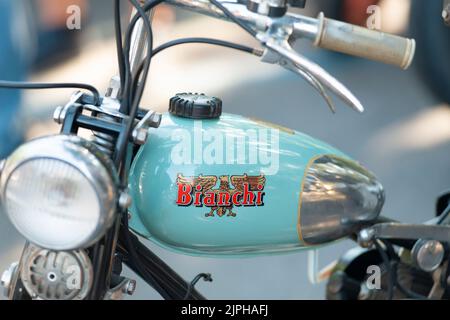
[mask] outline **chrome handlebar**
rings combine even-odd
[[[330,90],[348,105],[357,111],[362,112],[364,108],[357,98],[341,83],[321,67],[294,50],[291,45],[299,39],[306,39],[311,41],[315,46],[398,66],[404,69],[408,68],[413,59],[415,50],[415,41],[413,40],[372,30],[325,18],[322,12],[317,19],[297,14],[288,13],[281,17],[274,18],[252,12],[247,9],[245,5],[228,0],[221,3],[237,18],[248,25],[257,32],[257,38],[265,48],[262,58],[263,62],[277,64],[301,76],[322,95],[334,113],[335,109],[331,99],[327,94],[326,89]],[[207,0],[165,0],[168,4],[185,9],[220,19],[229,20],[227,16],[218,8]]]

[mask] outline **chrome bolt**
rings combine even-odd
[[[124,293],[130,296],[133,295],[136,289],[137,284],[135,280],[129,280],[125,285],[123,288],[123,293]]]
[[[159,128],[160,125],[162,120],[162,114],[158,113],[154,113],[150,120],[148,124],[149,127],[155,128]]]
[[[65,107],[59,106],[55,109],[55,110],[53,114],[53,120],[58,124],[62,124],[62,123],[64,120],[63,112],[64,108]]]
[[[373,242],[373,230],[369,229],[362,229],[358,234],[358,240],[357,240],[359,245],[364,248],[368,248],[372,246]]]
[[[138,145],[142,145],[146,143],[148,136],[148,128],[146,127],[141,127],[143,128],[138,128],[133,131],[133,138],[134,142]]]
[[[121,209],[125,210],[131,206],[132,200],[131,196],[126,192],[122,192],[119,197],[118,203]]]

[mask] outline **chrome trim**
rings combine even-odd
[[[444,243],[449,242],[450,236],[450,227],[442,225],[409,224],[397,223],[391,222],[393,223],[380,223],[367,228],[360,231],[358,235],[358,243],[366,247],[370,246],[374,239],[380,238],[383,239],[401,239],[414,240],[418,239],[433,240],[444,242]]]
[[[9,179],[12,173],[22,165],[30,161],[44,158],[58,160],[67,163],[81,172],[91,184],[95,190],[100,203],[100,220],[97,227],[92,233],[91,237],[84,243],[80,243],[74,244],[69,247],[64,246],[49,248],[55,250],[66,250],[77,249],[81,247],[87,247],[102,237],[106,231],[114,223],[118,194],[117,188],[118,182],[118,177],[111,160],[101,153],[95,145],[77,136],[69,135],[55,135],[36,139],[28,142],[22,145],[6,160],[3,173],[0,177],[0,199],[7,215],[18,230],[21,231],[20,226],[16,225],[10,217],[5,205],[7,201],[5,195]],[[46,244],[36,243],[38,246],[46,248]],[[33,242],[33,239],[27,239]]]
[[[384,203],[384,192],[382,186],[373,175],[354,161],[331,155],[324,155],[312,160],[311,164],[306,170],[300,198],[299,211],[299,231],[301,240],[310,245],[319,245],[343,238],[357,232],[370,223],[376,220]]]

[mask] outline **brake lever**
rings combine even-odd
[[[292,35],[293,30],[291,26],[273,24],[267,31],[258,33],[257,38],[262,42],[266,49],[262,57],[263,62],[274,64],[278,64],[283,67],[302,76],[305,80],[317,90],[325,100],[332,111],[335,112],[335,108],[333,102],[326,92],[325,88],[336,94],[339,98],[353,109],[359,112],[363,112],[364,108],[359,100],[352,94],[350,90],[325,70],[317,64],[308,59],[294,50],[289,43],[290,36]]]
[[[270,63],[277,63],[286,69],[295,73],[296,73],[305,79],[313,88],[317,90],[322,97],[326,102],[332,113],[336,113],[336,108],[331,97],[327,93],[325,89],[318,79],[312,75],[305,71],[304,71],[296,66],[290,61],[282,60],[272,60],[275,59],[279,59],[279,55],[271,50],[266,50],[262,56],[262,61]],[[275,62],[269,62],[271,61],[277,61]],[[275,53],[275,57],[273,56]]]

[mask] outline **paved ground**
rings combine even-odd
[[[336,55],[306,51],[317,61],[351,88],[367,108],[364,114],[357,114],[340,104],[336,116],[330,113],[321,98],[296,76],[254,63],[249,63],[246,69],[248,59],[232,54],[220,56],[221,62],[231,61],[222,86],[219,75],[212,76],[220,84],[209,88],[208,93],[223,98],[225,111],[260,118],[293,128],[324,140],[337,147],[359,160],[379,177],[386,189],[387,197],[383,214],[406,222],[420,222],[433,216],[435,199],[438,193],[450,186],[450,107],[439,104],[419,80],[414,69],[404,72],[395,68]],[[306,251],[289,255],[244,259],[215,259],[195,258],[169,253],[151,244],[148,245],[188,280],[200,272],[211,272],[215,281],[211,284],[200,283],[198,287],[207,297],[221,299],[321,299],[324,295],[324,284],[312,286],[307,279]],[[18,257],[22,239],[9,224],[4,216],[0,214],[0,269],[4,269],[9,263]],[[346,241],[321,250],[321,265],[328,264],[352,244]],[[139,283],[135,299],[155,299],[159,296],[144,284]],[[195,85],[175,83],[180,86],[173,91],[190,90]],[[208,58],[201,57],[202,61],[192,61],[198,64],[208,62]],[[211,75],[200,70],[199,76]],[[255,70],[254,77],[248,76]]]

